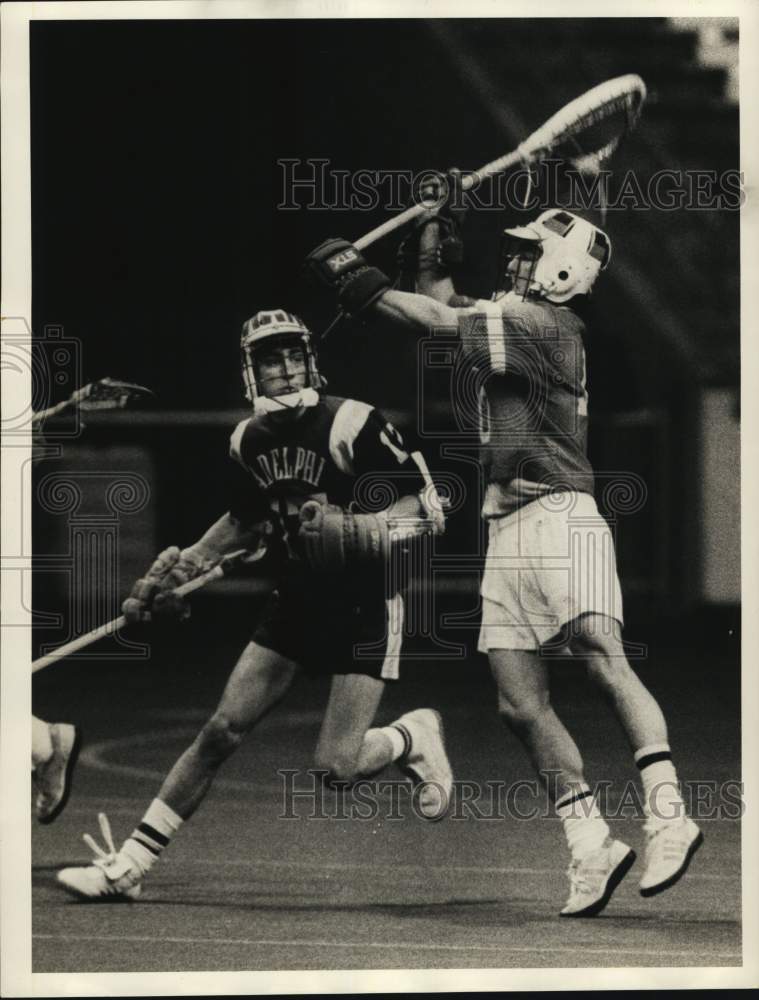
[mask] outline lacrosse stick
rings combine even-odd
[[[155,395],[151,390],[136,384],[106,377],[79,388],[66,399],[47,409],[33,414],[32,421],[36,423],[56,415],[70,407],[86,411],[117,409],[124,408],[130,401]]]
[[[647,94],[645,82],[637,74],[628,74],[603,82],[567,104],[527,138],[515,150],[462,177],[461,187],[464,192],[473,188],[487,178],[518,164],[528,166],[550,155],[565,159],[582,173],[598,173],[603,162],[613,154],[626,132],[635,127]],[[353,242],[360,251],[426,212],[425,204],[415,204]]]
[[[262,558],[266,551],[266,546],[262,545],[255,553],[242,549],[225,556],[216,566],[192,580],[176,588],[176,593],[183,596],[192,593],[213,581],[229,575],[242,566],[255,562]],[[32,665],[32,673],[36,672],[54,663],[83,649],[102,638],[112,635],[126,624],[125,616],[121,615],[90,632],[77,638],[34,661]]]

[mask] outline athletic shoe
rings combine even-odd
[[[601,848],[580,859],[573,860],[567,872],[570,882],[570,895],[565,907],[559,912],[562,917],[592,917],[601,912],[607,905],[613,893],[636,859],[636,853],[624,843],[607,837]]]
[[[645,860],[646,867],[640,883],[640,894],[645,897],[656,895],[675,884],[686,872],[693,856],[703,842],[703,835],[695,823],[688,816],[677,820],[665,822],[648,819],[644,827],[647,837]]]
[[[34,771],[34,775],[37,791],[35,810],[38,821],[43,824],[52,823],[62,811],[67,803],[70,794],[73,771],[78,757],[81,741],[81,732],[71,724],[60,723],[48,725],[53,752],[49,760],[38,765]]]
[[[143,874],[131,860],[121,852],[116,852],[112,837],[109,823],[105,814],[100,813],[98,819],[107,850],[103,850],[90,835],[84,834],[83,839],[96,855],[95,861],[89,866],[62,869],[57,875],[57,880],[65,890],[79,899],[87,901],[104,901],[108,902],[129,901],[136,899],[141,894],[141,882]]]
[[[453,781],[452,771],[445,750],[442,720],[438,712],[430,709],[418,709],[402,716],[391,725],[403,733],[408,748],[397,764],[419,789],[418,805],[423,818],[436,822],[444,817],[450,805]]]

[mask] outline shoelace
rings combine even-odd
[[[112,835],[110,824],[107,817],[104,813],[98,813],[98,819],[101,835],[105,843],[107,850],[103,850],[93,837],[87,833],[83,833],[83,839],[86,845],[92,850],[95,855],[95,863],[103,866],[112,862],[116,857],[117,853]]]
[[[650,839],[647,848],[650,853],[661,852],[664,860],[677,857],[688,847],[688,837],[684,826],[677,830],[665,824],[648,823],[644,824],[644,830]]]
[[[570,881],[571,892],[588,893],[593,891],[592,887],[585,877],[579,870],[579,862],[572,862],[567,870],[567,875]]]

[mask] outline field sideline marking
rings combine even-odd
[[[405,942],[352,942],[325,940],[293,939],[284,940],[262,939],[224,939],[181,937],[161,937],[159,941],[153,936],[113,935],[56,935],[55,934],[32,934],[34,940],[142,943],[158,943],[255,947],[310,947],[324,949],[336,948],[347,949],[373,949],[407,951],[461,951],[509,953],[546,953],[546,946],[519,946],[413,943]],[[645,947],[638,949],[609,947],[605,948],[582,946],[562,946],[550,945],[549,951],[556,953],[569,953],[643,955],[663,957],[693,958],[698,954],[724,959],[742,959],[741,952],[722,952],[705,949],[699,945],[691,951],[655,950]]]

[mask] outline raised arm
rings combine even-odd
[[[321,244],[306,258],[306,267],[316,282],[336,292],[339,306],[347,316],[358,317],[371,325],[379,323],[394,323],[416,333],[434,328],[457,326],[457,310],[448,304],[426,295],[392,289],[390,281],[382,271],[369,265],[359,250],[342,238],[332,238]]]
[[[389,289],[368,307],[362,317],[369,325],[375,325],[389,323],[404,327],[416,333],[447,327],[455,329],[458,321],[456,309],[443,302],[424,294],[400,291],[395,289]]]
[[[380,269],[371,266],[358,249],[342,238],[328,239],[306,258],[306,269],[317,283],[336,292],[340,308],[348,316],[357,317],[369,325],[394,325],[404,327],[416,333],[434,328],[458,328],[458,309],[472,304],[472,300],[457,295],[451,272],[463,260],[463,246],[459,233],[460,224],[466,211],[460,184],[460,172],[454,170],[445,175],[437,175],[420,193],[423,203],[430,206],[401,244],[398,256],[402,281],[416,288],[414,292],[392,288],[390,280]]]

